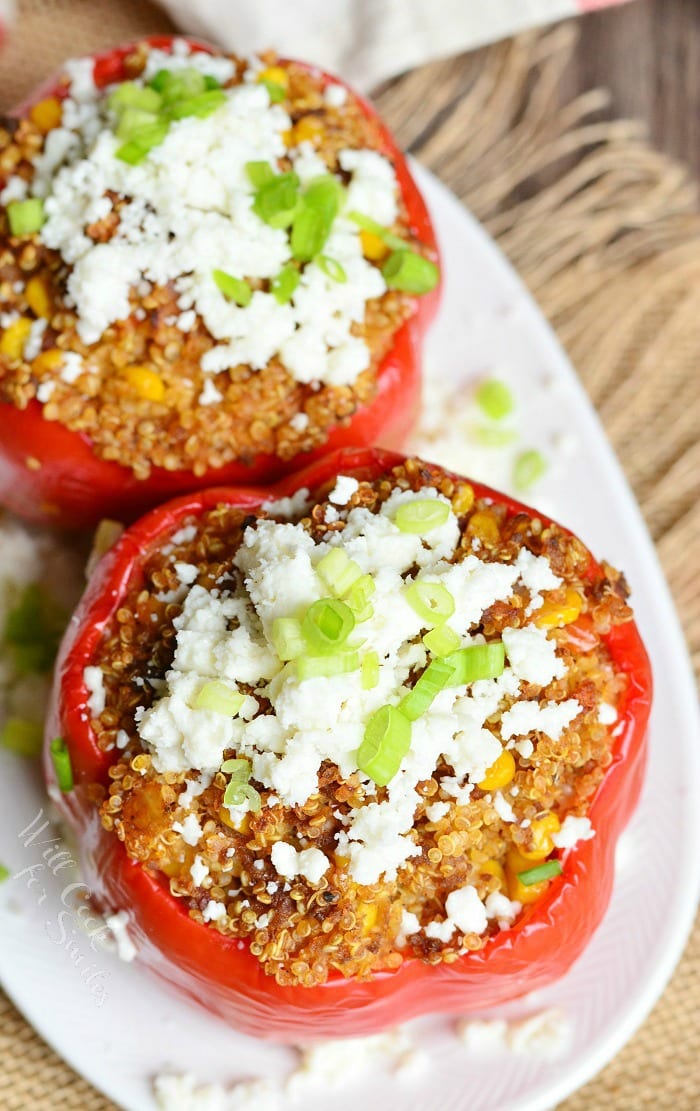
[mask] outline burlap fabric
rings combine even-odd
[[[672,587],[696,666],[700,670],[700,435],[700,223],[695,192],[684,170],[649,147],[638,124],[626,121],[600,122],[606,94],[598,89],[565,104],[559,91],[576,30],[566,25],[536,36],[525,36],[471,55],[427,66],[389,84],[378,93],[377,101],[404,145],[441,176],[498,239],[557,330],[597,408],[642,507]],[[642,1111],[647,1108],[696,1111],[700,1103],[700,932],[697,928],[673,981],[642,1029],[600,1076],[561,1105],[562,1111]],[[16,33],[0,59],[0,108],[13,104],[65,57],[101,48],[150,32],[172,29],[160,10],[136,0],[24,0]],[[113,1106],[62,1063],[0,994],[0,1106],[7,1111],[105,1111]]]

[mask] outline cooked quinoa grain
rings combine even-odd
[[[101,748],[113,754],[109,791],[95,792],[104,828],[118,836],[131,858],[166,878],[173,894],[187,902],[192,917],[227,935],[244,938],[266,972],[282,984],[319,985],[334,971],[363,978],[413,956],[434,964],[454,961],[518,919],[524,905],[546,891],[548,881],[526,887],[518,876],[593,831],[586,818],[587,807],[611,760],[614,711],[626,686],[600,638],[630,617],[623,577],[606,565],[591,574],[589,555],[577,539],[525,512],[512,516],[433,466],[410,460],[372,483],[343,478],[295,503],[252,515],[224,504],[178,527],[168,543],[149,557],[101,640],[94,662],[103,672],[106,707],[93,723]],[[358,763],[362,731],[377,704],[401,705],[434,658],[422,644],[429,627],[405,602],[406,588],[415,582],[440,583],[456,602],[449,623],[462,646],[505,643],[503,673],[457,688],[445,687],[412,723],[411,745],[397,774],[382,787]],[[345,552],[375,584],[370,613],[346,590],[357,620],[348,642],[365,637],[358,652],[377,651],[380,678],[366,690],[356,669],[337,676],[299,679],[298,668],[313,653],[308,645],[284,664],[274,652],[279,620],[310,612],[299,602],[306,588],[327,598],[329,581],[344,585],[319,560],[331,550]],[[216,681],[240,695],[236,716],[197,710],[197,700]],[[446,518],[421,536],[397,528],[401,505],[414,512],[426,503]],[[247,797],[224,798],[232,779],[230,759],[248,760]]]
[[[265,55],[259,66],[234,57],[166,55],[142,45],[125,62],[125,75],[142,96],[164,67],[188,76],[210,66],[216,87],[203,94],[222,98],[223,107],[205,117],[177,118],[162,141],[134,166],[118,158],[122,118],[114,104],[114,88],[96,91],[81,62],[70,65],[60,93],[33,107],[24,118],[0,120],[0,400],[22,409],[35,399],[42,403],[44,416],[88,437],[98,457],[123,464],[144,480],[154,467],[203,473],[268,453],[284,461],[324,443],[332,426],[345,423],[376,396],[378,370],[400,327],[415,310],[415,297],[388,287],[380,271],[390,251],[384,241],[346,218],[336,219],[320,257],[290,257],[291,227],[270,226],[254,211],[257,195],[243,164],[266,165],[271,175],[297,174],[299,204],[324,177],[342,187],[346,209],[358,207],[421,254],[427,250],[414,240],[380,127],[351,95],[342,100],[326,94],[324,81],[315,71]],[[11,234],[12,207],[24,203],[28,189],[44,198],[44,225],[32,234]],[[273,296],[277,275],[286,265],[300,284],[283,305]],[[217,269],[243,283],[244,301],[235,302],[215,284]],[[186,163],[198,143],[204,144],[199,159]]]

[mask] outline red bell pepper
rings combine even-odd
[[[360,406],[347,423],[332,428],[325,442],[315,450],[285,461],[272,454],[259,455],[251,462],[236,461],[198,477],[188,470],[169,471],[154,467],[148,479],[138,480],[130,469],[95,455],[89,438],[56,422],[45,421],[41,404],[33,399],[23,411],[0,401],[0,502],[21,516],[34,521],[77,528],[93,525],[105,516],[128,521],[167,498],[194,489],[226,484],[268,483],[330,451],[350,445],[379,443],[399,448],[414,423],[420,398],[420,356],[423,336],[438,306],[439,286],[426,295],[416,298],[412,315],[397,331],[391,349],[378,367],[376,396],[369,404]],[[419,241],[437,258],[438,247],[428,211],[404,157],[373,107],[351,90],[366,116],[380,125],[383,151],[394,165],[409,226]],[[124,59],[133,51],[133,44],[95,56],[94,80],[100,88],[124,78]],[[48,95],[62,95],[62,88],[53,81],[44,86],[15,113],[21,115],[36,101]],[[172,36],[155,36],[146,40],[153,46],[166,50],[172,45]],[[339,80],[308,66],[326,84]],[[192,49],[213,52],[210,47],[191,41]]]
[[[335,973],[322,987],[280,987],[242,943],[190,918],[186,902],[171,896],[167,880],[132,861],[115,834],[103,830],[90,791],[93,783],[107,784],[111,757],[98,749],[86,712],[87,692],[82,671],[93,662],[103,631],[130,585],[139,579],[144,562],[185,520],[222,501],[255,512],[268,498],[288,496],[304,486],[314,491],[340,473],[373,480],[404,458],[381,450],[361,449],[340,451],[268,490],[249,488],[209,490],[192,494],[158,508],[126,531],[98,566],[68,630],[60,652],[48,725],[45,767],[48,783],[56,784],[48,744],[55,735],[64,737],[74,769],[75,789],[58,797],[58,805],[77,834],[87,883],[98,906],[111,910],[126,909],[141,960],[166,980],[228,1022],[250,1034],[289,1041],[314,1037],[368,1034],[423,1013],[462,1011],[493,1006],[544,986],[561,976],[583,950],[604,915],[612,889],[615,843],[638,801],[645,764],[645,737],[651,697],[651,675],[647,656],[634,622],[615,627],[604,639],[617,669],[628,677],[619,708],[614,755],[588,811],[597,835],[559,854],[564,869],[537,902],[527,907],[512,928],[502,930],[480,950],[460,957],[455,963],[430,966],[411,956],[395,971],[380,972],[367,982],[350,981]],[[528,509],[497,492],[476,484],[475,492],[505,506],[509,516]],[[598,567],[591,556],[590,575]]]

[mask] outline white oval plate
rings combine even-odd
[[[347,1074],[332,1094],[336,1111],[355,1111],[359,1099],[372,1108],[390,1101],[408,1111],[469,1107],[473,1111],[537,1111],[552,1106],[594,1075],[633,1033],[660,994],[679,957],[693,917],[700,880],[700,811],[689,792],[700,777],[700,744],[694,685],[677,619],[651,543],[618,464],[577,378],[536,306],[483,230],[439,182],[418,166],[417,173],[433,213],[443,250],[446,277],[443,305],[427,345],[429,392],[453,396],[449,428],[432,409],[415,443],[427,455],[497,485],[507,483],[511,463],[503,451],[465,449],[461,437],[469,381],[495,371],[513,386],[529,444],[566,446],[533,499],[581,535],[595,552],[626,569],[642,633],[652,656],[656,686],[648,777],[640,806],[621,844],[614,895],[606,919],[583,957],[563,980],[532,998],[493,1014],[522,1016],[551,1006],[562,1012],[570,1029],[570,1044],[556,1060],[499,1049],[497,1062],[469,1049],[454,1036],[454,1022],[436,1018],[410,1024],[409,1033],[429,1054],[430,1068],[405,1070],[403,1078],[379,1061],[362,1066],[360,1049],[346,1048]],[[295,1063],[294,1051],[240,1036],[159,986],[137,964],[126,964],[92,943],[78,922],[71,873],[39,843],[52,835],[50,830],[30,843],[20,835],[46,803],[38,773],[7,752],[0,752],[0,859],[15,875],[0,887],[0,973],[6,990],[43,1037],[79,1072],[128,1111],[153,1111],[152,1076],[163,1071],[194,1073],[200,1083],[228,1085],[254,1076],[281,1082]],[[327,1080],[302,1096],[306,1111],[328,1107]],[[281,1093],[257,1108],[298,1106],[292,1095]],[[237,1097],[215,1106],[241,1107]]]

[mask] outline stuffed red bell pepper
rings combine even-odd
[[[341,450],[270,490],[231,488],[194,493],[158,508],[129,529],[99,563],[62,645],[47,730],[46,775],[81,847],[86,882],[102,909],[127,912],[129,932],[142,962],[226,1021],[254,1035],[288,1040],[369,1033],[424,1012],[486,1008],[544,986],[564,973],[589,941],[610,900],[616,840],[635,806],[642,781],[651,686],[648,660],[628,606],[625,580],[565,529],[504,496],[426,463],[379,450]]]
[[[218,54],[181,39],[161,38],[66,64],[64,76],[0,126],[0,351],[0,502],[32,519],[80,527],[108,516],[128,520],[175,493],[222,483],[267,482],[336,447],[360,443],[399,444],[411,426],[418,400],[421,337],[436,307],[439,281],[436,243],[429,216],[404,158],[372,108],[341,82],[307,65],[270,56],[245,60]]]

